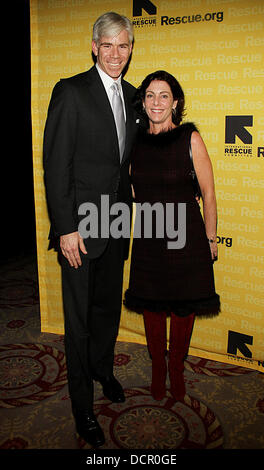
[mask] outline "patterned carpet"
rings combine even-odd
[[[260,372],[189,356],[185,363],[185,377],[187,394],[183,402],[174,402],[168,388],[165,398],[159,403],[152,398],[149,388],[151,372],[151,363],[146,346],[119,342],[116,347],[115,362],[115,373],[125,388],[126,401],[122,404],[113,404],[103,397],[101,384],[95,383],[95,412],[106,436],[106,442],[102,449],[264,449],[264,376]],[[40,333],[40,324],[36,263],[34,256],[18,258],[1,267],[0,276],[0,449],[89,449],[88,445],[76,437],[67,384],[63,336]]]

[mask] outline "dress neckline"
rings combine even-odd
[[[155,143],[156,144],[160,143],[163,144],[167,142],[173,141],[177,137],[183,133],[189,131],[197,131],[196,125],[191,122],[187,122],[172,128],[171,128],[165,131],[161,131],[161,132],[156,134],[148,132],[148,129],[144,128],[142,128],[140,134],[142,139],[146,141]]]

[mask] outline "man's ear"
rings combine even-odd
[[[98,48],[96,42],[97,41],[92,40],[92,51],[96,57],[98,54]]]

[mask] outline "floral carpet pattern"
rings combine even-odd
[[[123,385],[126,397],[125,403],[113,404],[103,396],[100,384],[95,382],[95,400],[94,411],[105,433],[106,441],[101,449],[264,449],[264,375],[257,371],[190,356],[185,360],[185,378],[187,393],[182,402],[176,402],[170,393],[168,382],[166,395],[160,403],[153,399],[150,393],[151,362],[146,346],[133,343],[117,342],[115,354],[115,374]],[[17,259],[0,268],[0,449],[89,449],[89,445],[76,436],[68,391],[63,335],[41,333],[38,294],[37,272],[35,256]]]

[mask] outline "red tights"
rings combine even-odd
[[[166,323],[167,317],[166,312],[158,313],[144,310],[144,319],[146,336],[148,348],[152,358],[152,377],[151,392],[154,399],[161,400],[164,398],[166,391],[166,385],[167,367],[166,356],[167,344]],[[192,314],[186,317],[181,317],[171,313],[169,345],[169,356],[168,367],[170,382],[170,389],[173,396],[176,400],[182,400],[186,392],[184,380],[184,359],[187,354],[189,346],[195,315]]]

